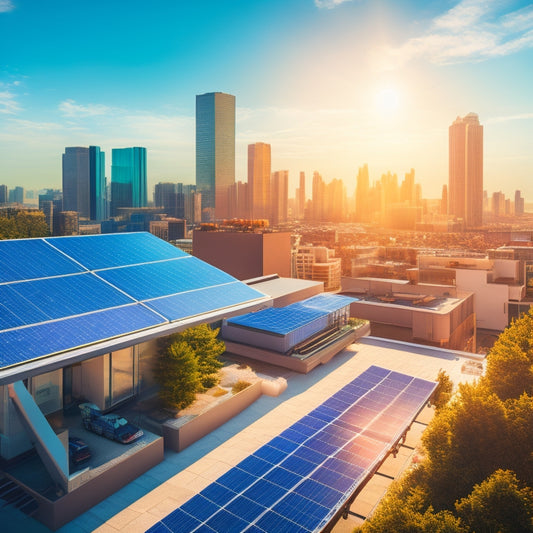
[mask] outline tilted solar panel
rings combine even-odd
[[[186,256],[186,253],[149,233],[129,233],[80,236],[76,238],[68,237],[54,237],[45,239],[49,244],[80,263],[90,270],[137,264]]]
[[[233,277],[192,256],[187,255],[181,258],[153,263],[115,268],[99,271],[98,275],[138,300],[146,300],[175,294],[200,288],[213,286],[236,281]]]
[[[159,317],[139,303],[126,306],[99,311],[85,315],[72,317],[22,328],[0,331],[0,368],[19,364],[27,361],[67,350],[73,347],[80,347],[90,344],[154,326],[165,322],[163,318]]]
[[[20,240],[0,240],[0,283],[65,275],[84,271],[84,268],[53,248],[43,239],[24,239]]]
[[[232,531],[263,532],[281,531],[294,532],[320,532],[342,508],[362,483],[370,476],[403,435],[436,387],[435,383],[378,367],[372,366],[314,410],[257,450],[199,493],[148,530],[150,533],[169,532],[215,531],[225,533]]]

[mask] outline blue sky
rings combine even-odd
[[[327,180],[341,177],[352,194],[358,167],[368,163],[372,181],[389,170],[401,177],[413,167],[425,197],[438,197],[448,174],[448,127],[458,115],[476,112],[485,128],[485,189],[511,194],[522,188],[528,201],[533,201],[533,3],[510,0],[188,0],[93,0],[89,2],[49,0],[0,0],[0,183],[36,188],[61,187],[61,156],[65,146],[99,145],[106,152],[109,167],[111,147],[147,146],[149,187],[161,180],[195,183],[194,95],[214,91],[229,92],[237,97],[236,179],[246,180],[246,145],[260,141],[272,144],[272,170],[289,169],[293,184],[302,169],[310,179],[315,169]]]

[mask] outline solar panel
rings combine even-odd
[[[187,256],[188,254],[149,233],[123,233],[119,234],[111,234],[80,236],[75,238],[69,237],[56,237],[45,239],[49,244],[81,264],[90,270],[95,270],[113,267],[138,264]]]
[[[267,443],[175,511],[149,529],[150,533],[161,532],[217,531],[223,533],[230,531],[262,532],[285,531],[319,532],[327,525],[359,487],[372,473],[400,439],[436,387],[435,383],[378,367],[372,366],[322,404]],[[353,425],[346,420],[362,420],[362,426]],[[402,407],[401,415],[394,409]]]
[[[148,530],[153,533],[161,531],[183,532],[196,531],[239,531],[258,532],[281,531],[322,531],[360,485],[386,456],[411,423],[436,387],[435,383],[378,367],[372,366],[315,409],[257,450],[192,499]],[[346,420],[363,421],[361,426],[353,425]],[[395,409],[400,406],[401,414]]]
[[[85,269],[58,251],[49,246],[44,239],[28,239],[26,240],[0,240],[0,283],[71,274],[84,271]]]
[[[227,283],[236,281],[233,277],[196,258],[187,255],[181,258],[153,263],[116,268],[101,271],[97,274],[110,283],[139,300],[146,300],[175,294],[200,288]]]
[[[0,344],[2,348],[0,355],[0,368],[22,363],[26,361],[61,352],[76,346],[80,347],[99,341],[142,330],[165,322],[164,320],[139,304],[133,304],[128,306],[100,311],[81,316],[71,317],[56,321],[42,323],[23,328],[0,331]]]
[[[207,313],[220,312],[229,307],[264,299],[265,295],[218,269],[193,257],[148,233],[123,233],[117,234],[0,241],[0,368],[63,352],[170,322]]]

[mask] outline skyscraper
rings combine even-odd
[[[271,219],[270,207],[271,152],[270,144],[259,142],[248,146],[248,185],[250,198],[251,218],[256,219]]]
[[[68,211],[77,211],[80,219],[100,221],[106,219],[106,195],[105,172],[105,155],[97,145],[88,147],[66,147],[62,159],[63,210]]]
[[[196,95],[196,183],[197,189],[202,195],[202,206],[205,221],[227,218],[229,214],[229,204],[228,197],[229,189],[235,182],[235,96],[219,92]]]
[[[470,113],[463,118],[458,117],[449,128],[449,185],[448,189],[449,207],[449,214],[464,220],[466,228],[482,225],[483,203],[483,127],[479,122],[478,114]]]
[[[357,177],[356,188],[356,211],[355,215],[358,222],[370,222],[371,216],[369,193],[370,188],[368,167],[366,163],[364,166],[359,168]]]
[[[131,148],[112,149],[111,186],[112,215],[117,216],[119,207],[146,207],[147,203],[147,184],[146,161],[146,148],[140,147],[129,147]]]
[[[279,224],[287,221],[288,217],[288,170],[283,170],[279,171],[275,171],[272,175],[271,180],[271,210],[272,224]]]

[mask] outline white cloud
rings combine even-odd
[[[0,114],[14,114],[21,109],[18,104],[16,100],[15,94],[7,90],[3,90],[5,91],[0,91]]]
[[[347,2],[348,1],[353,1],[351,0],[315,0],[315,6],[321,9],[323,8],[326,9],[332,9],[343,3]]]
[[[8,12],[14,10],[15,8],[14,4],[9,0],[0,0],[0,13],[4,12]]]
[[[527,112],[529,113],[514,114],[516,115],[501,116],[487,119],[485,122],[487,124],[499,123],[504,122],[520,120],[533,120],[533,112]]]
[[[73,99],[67,99],[59,104],[58,109],[67,117],[86,117],[102,115],[109,113],[110,109],[109,107],[101,104],[89,104],[85,105],[77,104]]]
[[[416,57],[426,57],[433,63],[448,64],[472,61],[483,61],[493,57],[500,57],[533,47],[533,4],[523,8],[506,12],[498,11],[502,4],[485,0],[462,0],[447,12],[433,19],[428,30],[425,34],[410,39],[398,48],[389,50],[389,61],[386,67],[394,68]]]

